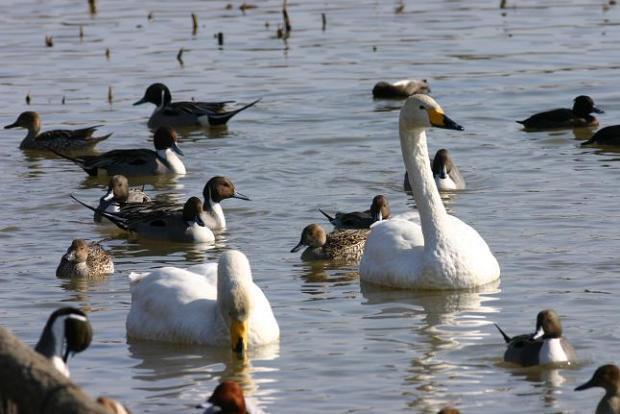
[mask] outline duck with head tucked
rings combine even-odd
[[[317,224],[310,224],[304,228],[299,243],[290,252],[298,252],[303,246],[307,246],[301,257],[303,261],[325,260],[354,262],[358,262],[362,254],[368,232],[364,230],[348,230],[338,231],[327,234],[323,228]]]
[[[78,309],[70,307],[66,307],[55,310],[49,317],[38,342],[35,347],[35,351],[50,359],[51,362],[64,376],[69,377],[70,375],[67,363],[69,356],[84,351],[90,344],[92,340],[92,329],[89,321],[85,313]]]
[[[233,381],[224,381],[218,385],[208,399],[206,403],[201,404],[196,408],[206,408],[203,414],[257,414],[260,410],[254,410],[248,406],[244,397],[242,389],[239,384]]]
[[[374,85],[372,92],[374,99],[405,99],[414,94],[425,94],[430,93],[430,87],[427,80],[406,79],[391,83],[382,80]]]
[[[75,239],[62,257],[56,271],[56,276],[60,278],[98,278],[114,272],[114,265],[111,256],[103,248],[99,243],[86,241],[81,239]]]
[[[216,346],[227,346],[238,356],[244,356],[248,349],[276,342],[279,338],[279,326],[274,316],[269,302],[260,288],[254,283],[248,259],[241,251],[229,250],[221,254],[217,264],[213,263],[200,266],[200,274],[174,267],[163,267],[147,273],[130,273],[131,308],[126,321],[127,333],[129,337],[170,342]]]
[[[192,101],[172,102],[171,94],[167,86],[161,83],[154,83],[147,88],[143,97],[133,105],[140,105],[146,103],[153,103],[156,107],[148,122],[148,127],[154,129],[162,126],[166,126],[176,128],[209,127],[225,125],[230,118],[242,111],[256,104],[260,99],[252,102],[240,108],[229,111],[225,110],[226,105],[235,101],[207,102],[196,102]]]
[[[361,212],[358,211],[345,213],[341,212],[336,212],[334,218],[321,209],[319,210],[330,222],[336,229],[368,229],[373,223],[390,218],[390,209],[387,197],[382,195],[378,195],[373,198],[370,208],[368,210]]]
[[[594,106],[593,98],[583,95],[575,97],[572,109],[566,108],[560,108],[535,114],[522,121],[516,121],[524,126],[525,129],[539,130],[546,129],[572,128],[583,127],[596,127],[599,125],[597,118],[590,114],[595,113],[601,114],[605,112]]]
[[[598,367],[590,380],[583,384],[575,388],[575,391],[580,391],[595,387],[600,387],[605,390],[605,394],[597,405],[595,414],[620,414],[620,369],[615,364],[608,364]]]
[[[576,361],[576,355],[574,350],[570,343],[562,335],[562,328],[559,316],[555,311],[548,309],[539,312],[537,316],[536,329],[535,334],[525,334],[510,338],[497,324],[495,325],[502,335],[507,345],[506,351],[504,355],[504,361],[524,366],[542,365]]]
[[[433,127],[462,131],[462,127],[447,117],[437,102],[428,95],[414,95],[406,101],[401,110],[399,124],[400,140],[403,159],[408,172],[417,208],[417,214],[408,214],[406,218],[393,217],[372,226],[360,265],[360,278],[366,282],[399,288],[418,289],[467,289],[496,282],[500,276],[499,265],[486,243],[476,230],[457,218],[447,213],[436,185],[430,165],[426,136],[426,129]]]
[[[20,144],[20,149],[33,150],[50,150],[63,151],[90,150],[98,143],[106,139],[113,134],[110,134],[94,138],[93,134],[100,125],[74,130],[63,129],[41,132],[41,121],[38,112],[27,111],[20,114],[15,122],[4,127],[5,129],[22,128],[29,130],[27,134]]]
[[[74,157],[70,157],[59,152],[52,150],[58,155],[75,163],[87,172],[91,176],[105,175],[146,176],[169,174],[186,175],[186,168],[178,155],[184,155],[177,145],[177,135],[173,129],[166,127],[161,127],[154,133],[154,141],[155,151],[148,149],[126,149],[114,150],[98,155]]]

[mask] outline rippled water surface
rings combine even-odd
[[[618,123],[619,7],[603,8],[601,1],[508,1],[510,8],[499,11],[498,0],[407,2],[403,14],[394,14],[397,3],[389,1],[295,1],[288,4],[294,31],[286,43],[274,35],[281,18],[279,1],[262,1],[244,14],[224,1],[101,1],[96,16],[89,15],[86,1],[4,1],[0,21],[1,125],[10,124],[24,109],[40,111],[45,129],[103,124],[102,131],[115,133],[98,150],[152,146],[146,120],[152,108],[131,105],[151,82],[166,82],[177,99],[263,101],[232,120],[226,130],[187,132],[180,140],[189,174],[181,178],[156,180],[145,185],[151,194],[199,195],[208,177],[227,174],[254,201],[225,200],[229,229],[214,250],[142,243],[104,225],[94,225],[90,213],[69,199],[71,192],[94,203],[106,182],[88,178],[78,167],[50,155],[18,151],[23,130],[3,130],[0,142],[2,208],[0,212],[0,315],[2,323],[27,343],[34,345],[50,311],[64,304],[87,310],[96,333],[91,348],[69,361],[74,381],[91,394],[116,397],[138,413],[196,412],[193,406],[204,399],[222,378],[235,378],[265,411],[274,413],[347,412],[434,412],[449,402],[470,413],[592,412],[602,391],[572,392],[599,364],[615,361],[618,341],[618,270],[620,183],[619,154],[578,146],[591,131],[522,132],[515,121],[540,110],[569,105],[577,94],[590,94],[607,113],[599,116],[602,125]],[[449,210],[481,232],[502,265],[501,286],[482,293],[417,293],[360,286],[356,267],[311,266],[289,252],[306,223],[324,222],[317,209],[365,209],[374,194],[386,193],[395,212],[407,211],[415,203],[401,188],[404,169],[397,136],[398,102],[373,101],[370,92],[377,79],[395,80],[407,77],[427,78],[434,96],[466,132],[430,130],[429,149],[449,148],[469,187],[446,200]],[[215,259],[227,248],[239,248],[249,256],[256,280],[270,299],[282,331],[280,345],[252,352],[246,363],[233,360],[229,351],[127,340],[124,322],[130,305],[127,273],[167,265],[185,266]],[[538,309],[556,308],[581,361],[575,368],[548,371],[516,370],[502,365],[503,343],[491,322],[500,323],[510,334],[532,331]],[[105,240],[115,258],[116,272],[104,281],[77,283],[54,278],[55,267],[72,238]],[[191,12],[199,17],[199,33],[191,35]],[[224,32],[224,47],[219,50],[213,34]],[[54,47],[45,48],[44,35],[53,35]],[[327,29],[321,31],[321,12],[327,15]],[[184,67],[175,58],[182,47]]]

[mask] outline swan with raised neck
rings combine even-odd
[[[409,177],[419,216],[411,217],[412,221],[398,218],[375,224],[371,230],[360,266],[360,275],[363,281],[395,287],[414,289],[465,289],[488,284],[497,280],[500,273],[499,265],[483,239],[473,228],[456,218],[447,214],[435,183],[430,165],[425,130],[431,127],[458,130],[464,129],[446,116],[442,108],[430,96],[417,94],[406,101],[400,113],[399,127],[402,155]]]

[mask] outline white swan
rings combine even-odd
[[[146,273],[133,273],[129,276],[132,301],[126,324],[128,336],[138,338],[171,342],[201,344],[216,346],[232,346],[233,351],[243,355],[248,346],[253,347],[274,342],[279,338],[279,326],[272,312],[270,304],[260,288],[253,283],[249,262],[246,256],[239,251],[230,250],[222,254],[218,264],[212,263],[191,267],[193,271],[172,267],[166,267]]]
[[[371,230],[360,265],[360,279],[373,283],[393,287],[413,289],[465,289],[487,284],[498,279],[500,274],[499,265],[483,239],[474,229],[457,218],[447,214],[436,186],[430,166],[425,130],[432,126],[449,129],[463,130],[460,126],[446,116],[440,106],[428,95],[413,95],[405,103],[401,110],[399,124],[401,148],[419,214],[412,221],[397,217],[374,224]]]

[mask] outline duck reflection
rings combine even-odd
[[[486,315],[498,312],[497,308],[490,304],[497,299],[493,295],[499,292],[498,282],[474,290],[462,291],[424,291],[396,290],[361,282],[361,293],[365,301],[363,305],[375,307],[377,311],[365,318],[398,320],[402,325],[402,318],[413,324],[411,329],[405,325],[401,335],[394,328],[394,323],[390,323],[391,335],[385,335],[384,330],[369,329],[367,335],[373,341],[398,341],[403,346],[412,348],[415,355],[406,371],[404,382],[408,389],[412,389],[412,394],[407,394],[407,406],[418,412],[436,412],[448,402],[459,406],[462,395],[449,394],[450,383],[458,383],[459,371],[446,373],[461,362],[450,359],[456,351],[460,352],[473,344],[479,344],[485,335],[482,328],[491,323]],[[414,330],[413,337],[410,330]]]
[[[337,262],[327,261],[310,261],[308,262],[301,262],[294,265],[304,282],[301,287],[301,292],[311,295],[320,295],[328,293],[331,286],[344,286],[351,285],[359,279],[359,275],[356,265],[349,264],[340,267]]]

